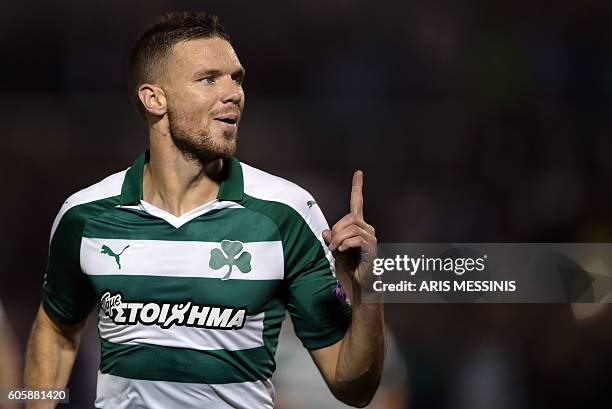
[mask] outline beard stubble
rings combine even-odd
[[[188,122],[183,115],[168,106],[168,118],[170,135],[176,148],[189,160],[194,160],[199,162],[205,164],[218,159],[226,159],[234,155],[236,150],[236,141],[230,141],[226,144],[217,143],[210,135],[209,129],[191,129],[185,124]]]

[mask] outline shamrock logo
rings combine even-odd
[[[221,280],[228,280],[231,274],[233,267],[236,266],[241,273],[245,274],[251,272],[251,254],[245,250],[243,253],[243,244],[239,241],[222,240],[221,245],[221,249],[217,248],[212,249],[210,255],[209,267],[215,270],[219,270],[224,266],[228,266],[229,270]]]

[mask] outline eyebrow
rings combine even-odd
[[[197,71],[194,77],[213,76],[219,76],[223,74],[220,70],[212,69],[209,70]],[[241,68],[231,73],[232,76],[239,74],[240,75],[244,78],[246,75],[246,71],[243,67],[239,67]]]

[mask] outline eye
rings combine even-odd
[[[243,75],[239,74],[235,75],[233,75],[232,78],[237,84],[242,85],[243,81]]]
[[[214,77],[210,76],[208,76],[199,80],[201,83],[206,84],[213,84],[215,81]]]

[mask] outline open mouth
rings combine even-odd
[[[237,116],[233,115],[226,115],[219,117],[215,118],[215,120],[222,122],[229,125],[236,125],[237,123]]]

